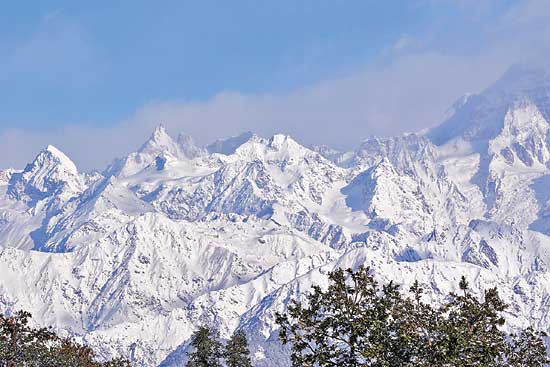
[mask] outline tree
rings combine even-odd
[[[530,327],[522,331],[517,335],[512,335],[512,340],[509,347],[508,356],[508,362],[511,367],[520,367],[545,366],[548,362],[545,345],[542,338],[547,336],[545,333],[537,332],[531,327]]]
[[[97,361],[96,356],[91,348],[77,343],[69,338],[59,338],[51,329],[43,328],[34,328],[29,326],[30,312],[20,311],[13,316],[6,317],[0,314],[0,367],[126,367],[130,367],[130,362],[121,358],[105,362]]]
[[[189,358],[186,367],[221,367],[221,363],[220,360],[222,356],[222,346],[218,339],[218,332],[211,328],[202,326],[193,334],[191,341],[191,345],[193,348],[193,352],[189,354]]]
[[[104,364],[95,361],[95,354],[92,349],[87,346],[76,343],[72,340],[67,338],[59,339],[55,346],[51,348],[50,357],[52,361],[46,365],[51,366],[61,366],[65,367],[73,366],[90,367],[103,366]]]
[[[403,313],[405,306],[396,285],[392,283],[379,287],[367,268],[361,267],[357,272],[339,269],[329,274],[330,283],[327,290],[323,291],[319,286],[312,286],[313,292],[307,295],[307,305],[295,301],[289,306],[287,315],[277,314],[277,323],[281,326],[280,335],[282,343],[292,343],[292,353],[291,358],[293,366],[339,366],[343,367],[397,365],[403,365],[409,358],[410,348],[400,348],[409,335],[400,330],[409,327],[407,319],[395,319],[390,311],[393,310],[397,313]]]
[[[462,294],[451,293],[447,302],[440,308],[422,302],[423,289],[417,281],[411,286],[409,298],[402,296],[397,286],[392,282],[379,286],[367,268],[361,267],[356,271],[339,269],[329,274],[329,284],[326,290],[314,285],[303,303],[294,301],[288,306],[287,314],[277,314],[277,322],[280,327],[280,338],[283,344],[290,343],[292,348],[291,359],[293,366],[386,367],[392,366],[411,367],[547,367],[546,349],[541,334],[529,328],[514,336],[508,336],[501,329],[505,321],[501,314],[508,306],[500,299],[496,287],[486,290],[481,301],[471,294],[467,281],[463,276],[459,284]]]
[[[508,307],[499,297],[497,289],[493,288],[485,291],[483,303],[469,292],[469,286],[466,279],[462,276],[459,286],[463,294],[459,295],[452,293],[450,295],[451,300],[441,308],[445,321],[442,325],[443,342],[445,346],[445,361],[458,367],[478,365],[483,366],[490,366],[497,361],[503,361],[506,357],[507,343],[506,334],[498,329],[506,323],[501,313]]]
[[[13,366],[19,366],[34,363],[40,358],[46,358],[47,349],[43,346],[55,340],[55,334],[48,329],[43,328],[37,329],[29,327],[30,313],[23,311],[19,311],[16,315],[9,317],[0,316],[0,366],[12,367]]]
[[[244,332],[239,330],[234,333],[227,343],[225,347],[224,353],[224,357],[227,367],[252,367],[252,363],[250,357],[250,352],[248,348],[248,342],[246,336]]]

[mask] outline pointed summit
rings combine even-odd
[[[159,123],[155,128],[152,135],[155,136],[163,136],[167,134],[166,131],[166,129],[164,125],[165,124]]]
[[[178,146],[167,132],[164,126],[160,123],[155,129],[149,139],[142,146],[138,151],[139,153],[156,154],[167,152],[176,157],[179,155]]]
[[[49,145],[36,157],[35,161],[48,161],[48,159],[45,159],[46,156],[59,164],[63,165],[67,170],[74,174],[78,174],[78,170],[76,166],[72,160],[65,154],[53,145]]]
[[[39,171],[56,169],[57,170],[66,172],[70,174],[77,175],[78,171],[77,167],[71,159],[59,149],[52,145],[49,145],[39,153],[31,163],[27,165],[24,171],[25,172],[33,170],[38,170]]]
[[[151,140],[160,143],[172,140],[171,138],[167,132],[165,127],[163,124],[159,124],[155,129],[152,134],[151,136]]]
[[[52,145],[48,145],[45,149],[41,151],[31,163],[26,166],[23,172],[12,175],[8,192],[12,196],[16,198],[22,198],[26,195],[33,201],[39,200],[53,194],[58,194],[62,191],[70,194],[79,192],[84,189],[84,185],[75,164],[62,152]]]
[[[201,148],[197,147],[190,136],[183,134],[179,135],[175,142],[162,124],[157,126],[149,138],[141,147],[138,151],[134,152],[123,158],[116,160],[104,173],[105,176],[129,177],[141,171],[154,163],[157,168],[163,167],[167,161],[187,160],[195,158],[205,153]]]

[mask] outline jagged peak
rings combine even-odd
[[[78,170],[75,164],[69,157],[53,145],[49,145],[39,153],[31,164],[32,167],[50,165],[58,165],[62,166],[65,170],[73,174],[78,174]]]
[[[141,171],[153,163],[162,161],[185,160],[192,159],[207,154],[205,150],[197,146],[191,136],[184,133],[179,134],[176,141],[170,136],[162,124],[157,126],[147,141],[142,145],[140,149],[127,155],[128,156],[116,160],[105,170],[104,175],[109,176],[129,177]]]
[[[157,153],[166,150],[175,155],[177,155],[177,145],[172,138],[167,132],[163,124],[159,124],[155,129],[148,140],[146,141],[138,151],[138,152],[143,153]]]
[[[152,134],[152,138],[155,139],[159,139],[169,135],[168,134],[164,125],[162,123],[158,125],[157,125],[154,130]]]
[[[387,159],[395,165],[399,166],[411,161],[415,161],[425,159],[433,159],[435,155],[432,143],[424,136],[413,133],[405,133],[399,136],[386,138],[374,137],[369,138],[363,141],[360,146],[356,149],[352,158],[348,165],[352,166],[371,165],[383,159]]]
[[[233,153],[234,154],[241,155],[245,152],[249,151],[254,148],[253,147],[259,144],[265,146],[266,144],[266,139],[256,134],[253,134],[248,137],[248,139],[238,146]]]
[[[300,147],[305,148],[295,140],[289,135],[283,134],[275,134],[270,138],[269,142],[269,146],[276,149],[280,149],[284,147],[293,147],[297,148]]]
[[[395,173],[395,168],[394,166],[388,157],[384,157],[372,168],[372,172],[376,172],[377,174],[381,172],[388,172]]]
[[[176,158],[189,158],[191,159],[206,153],[205,150],[197,146],[191,136],[182,132],[179,133],[176,141],[169,135],[164,125],[160,124],[155,129],[148,140],[146,141],[138,151],[138,153],[142,153],[154,155],[164,155],[168,154]]]
[[[292,137],[290,135],[282,134],[275,134],[268,138],[264,138],[249,131],[238,136],[230,138],[226,140],[218,140],[214,143],[208,146],[208,151],[211,153],[217,153],[224,149],[222,145],[230,141],[230,143],[236,143],[229,149],[225,150],[225,154],[228,155],[234,154],[243,155],[256,151],[264,151],[267,147],[270,151],[281,152],[287,152],[290,154],[300,152],[311,152],[317,154],[319,154],[313,150],[308,148],[298,142]]]
[[[36,202],[48,196],[60,194],[63,192],[69,196],[82,191],[85,187],[83,180],[79,173],[75,165],[62,151],[51,145],[49,145],[39,153],[32,162],[28,164],[22,172],[12,175],[10,181],[8,189],[8,194],[13,197],[20,199],[25,196],[30,198],[31,205]]]
[[[54,146],[52,145],[48,145],[45,149],[45,151],[48,151],[52,153],[53,154],[64,154],[61,151]]]
[[[276,159],[275,160],[292,158],[299,159],[307,155],[312,154],[322,157],[320,154],[302,145],[292,138],[291,136],[283,134],[276,134],[268,138],[263,138],[253,134],[248,140],[236,149],[235,154],[240,157]]]

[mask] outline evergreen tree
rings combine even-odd
[[[277,323],[281,326],[280,335],[282,343],[292,343],[292,353],[291,358],[293,366],[339,366],[344,367],[367,366],[404,365],[410,357],[411,347],[404,347],[408,337],[404,330],[409,326],[406,320],[394,318],[399,314],[403,314],[406,307],[396,285],[392,283],[379,287],[367,268],[362,267],[356,272],[339,269],[329,274],[330,285],[326,291],[317,286],[312,286],[313,292],[307,296],[307,305],[295,301],[289,306],[287,315],[277,314]],[[395,312],[393,316],[391,310]]]
[[[16,315],[9,317],[0,316],[0,366],[12,367],[13,366],[21,366],[34,363],[41,358],[46,358],[47,350],[45,347],[46,343],[50,343],[56,339],[55,334],[46,328],[36,329],[29,326],[30,313],[23,311],[19,311]]]
[[[542,338],[548,336],[544,333],[536,332],[530,327],[518,333],[520,335],[512,335],[512,340],[510,344],[510,348],[508,354],[508,363],[510,367],[539,367],[546,366],[549,362],[547,358],[546,347]]]
[[[49,329],[41,328],[33,328],[29,326],[30,313],[22,311],[11,317],[0,316],[0,367],[120,367],[130,367],[130,363],[123,359],[117,359],[105,362],[98,362],[92,349],[77,343],[70,339],[62,339]]]
[[[277,314],[277,322],[280,326],[280,338],[284,345],[290,342],[292,349],[291,360],[293,366],[384,367],[395,366],[410,367],[544,367],[549,363],[541,334],[529,328],[514,336],[507,336],[501,329],[505,321],[502,314],[508,306],[500,299],[496,288],[487,289],[481,302],[472,294],[464,276],[460,282],[461,294],[450,293],[448,302],[438,308],[422,302],[423,288],[416,281],[410,288],[410,297],[403,297],[396,286],[391,282],[382,286],[378,285],[367,268],[360,267],[358,272],[337,270],[329,274],[329,285],[326,290],[313,286],[304,303],[292,302],[286,314]]]
[[[508,306],[498,297],[498,292],[495,287],[485,291],[483,303],[470,293],[468,284],[464,276],[458,284],[463,294],[459,295],[450,293],[451,300],[441,309],[446,319],[442,326],[442,335],[444,335],[445,355],[445,360],[457,367],[466,366],[491,366],[498,361],[505,358],[507,347],[506,334],[499,329],[505,321],[501,314]]]
[[[246,336],[244,332],[239,330],[234,333],[225,346],[224,357],[227,367],[252,367],[252,363],[250,357],[250,352],[248,348],[248,342]]]
[[[422,301],[422,295],[425,291],[420,285],[418,281],[415,281],[409,290],[411,298],[404,298],[399,306],[390,310],[392,317],[399,326],[396,328],[400,336],[401,340],[397,348],[402,354],[406,353],[400,361],[403,366],[428,367],[438,366],[442,359],[441,336],[438,330],[441,326],[442,320],[438,311]]]
[[[189,354],[187,365],[187,367],[221,367],[221,363],[220,360],[222,356],[222,346],[218,339],[218,332],[208,327],[202,326],[193,335],[191,341],[191,345],[193,348],[193,352]]]

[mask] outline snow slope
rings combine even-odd
[[[508,314],[510,328],[531,324],[549,331],[550,251],[550,76],[542,70],[515,67],[481,94],[465,96],[453,106],[446,121],[426,134],[410,134],[389,138],[368,138],[353,151],[342,153],[327,147],[309,149],[284,134],[265,138],[248,133],[200,147],[185,133],[174,139],[160,125],[140,149],[114,162],[102,173],[80,173],[69,157],[50,145],[22,170],[0,170],[0,312],[31,310],[38,325],[51,325],[90,344],[105,358],[126,353],[138,366],[182,366],[190,335],[203,322],[217,326],[226,338],[238,327],[248,333],[257,366],[288,366],[288,351],[278,343],[274,312],[283,311],[291,299],[303,295],[314,284],[326,284],[326,274],[337,267],[371,266],[379,279],[394,279],[406,286],[417,278],[427,288],[426,297],[436,303],[457,286],[460,275],[466,275],[477,291],[497,285],[510,306]]]

